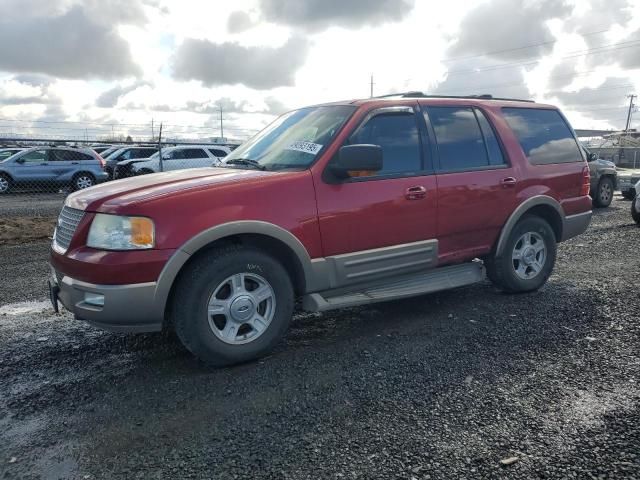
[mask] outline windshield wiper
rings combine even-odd
[[[258,162],[254,160],[250,159],[242,158],[232,159],[226,161],[221,165],[241,165],[250,166],[262,171],[266,170],[266,166],[262,165]]]

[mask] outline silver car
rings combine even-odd
[[[69,186],[75,190],[84,189],[107,180],[108,176],[104,169],[106,164],[101,157],[90,149],[82,149],[67,147],[33,147],[14,154],[5,159],[0,161],[0,194],[5,193],[18,186],[41,189],[48,189]]]

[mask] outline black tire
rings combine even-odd
[[[613,180],[609,177],[603,177],[599,182],[592,198],[593,200],[593,205],[596,207],[603,208],[608,207],[611,203],[613,199],[614,191],[614,184]]]
[[[11,190],[12,186],[12,180],[8,175],[0,173],[0,194],[5,194],[9,192]]]
[[[636,195],[631,204],[631,214],[634,221],[640,226],[640,211],[639,213],[636,207],[640,201]]]
[[[556,258],[557,246],[555,234],[549,224],[542,218],[535,216],[525,216],[516,225],[509,234],[503,253],[499,258],[494,255],[485,258],[485,265],[487,272],[487,276],[497,287],[506,292],[513,293],[528,292],[536,290],[546,283],[553,270]],[[530,278],[521,278],[516,271],[516,267],[520,262],[511,257],[522,236],[527,233],[533,233],[540,237],[544,243],[546,250],[542,267],[536,275]]]
[[[256,359],[268,353],[284,336],[291,320],[294,304],[294,293],[291,281],[284,267],[277,261],[268,255],[254,248],[235,246],[226,246],[205,253],[198,258],[181,273],[174,290],[170,311],[170,321],[184,346],[197,357],[206,363],[215,366],[231,365]],[[259,276],[268,283],[274,294],[275,306],[273,316],[266,329],[253,340],[243,344],[232,344],[224,342],[214,331],[215,326],[209,324],[214,321],[208,312],[209,302],[216,291],[228,278],[241,273]],[[244,326],[237,328],[238,336]]]
[[[622,196],[626,199],[629,200],[633,200],[635,197],[635,190],[629,190],[631,191],[626,191],[622,192]]]
[[[95,177],[91,174],[87,172],[81,172],[76,174],[73,178],[72,183],[72,187],[74,191],[82,190],[90,187],[96,185]]]

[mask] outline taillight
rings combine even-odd
[[[590,189],[590,170],[588,165],[585,165],[582,171],[582,183],[580,193],[581,196],[584,196],[589,195]]]
[[[102,158],[100,154],[96,154],[102,168],[104,170],[106,166],[106,163],[104,159]]]

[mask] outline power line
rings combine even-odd
[[[580,53],[560,57],[560,59],[566,59],[597,54],[607,53],[628,48],[636,48],[640,46],[640,39],[622,42],[617,43],[581,51],[575,51]],[[447,77],[453,74],[460,74],[479,73],[487,71],[492,71],[507,68],[512,68],[538,64],[543,60],[536,60],[534,61],[524,61],[505,63],[492,65],[476,69],[456,70],[449,70],[447,73]]]
[[[556,43],[560,40],[556,39],[556,40],[542,42],[511,48],[505,49],[486,52],[478,54],[470,55],[466,56],[452,57],[442,60],[443,62],[447,62],[470,59],[493,55],[497,54],[510,52],[548,45],[551,45]],[[605,29],[580,35],[584,37],[604,33],[610,31],[610,29]]]

